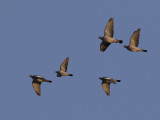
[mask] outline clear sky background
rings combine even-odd
[[[89,120],[160,120],[160,80],[159,76],[160,72],[160,67],[159,63],[160,59],[159,54],[160,42],[159,38],[160,32],[160,0],[0,0],[0,74],[1,78],[0,87],[0,119],[3,120]],[[101,41],[97,36],[103,36],[105,25],[112,16],[114,19],[114,38],[123,40],[123,44],[112,44],[104,53],[100,52],[99,48]],[[127,51],[122,45],[129,45],[129,40],[133,32],[139,28],[141,28],[139,48],[148,49],[148,53],[135,53]],[[41,97],[37,96],[32,87],[32,80],[28,75],[40,75],[50,80],[53,80],[53,83],[42,83],[41,88]],[[107,96],[104,92],[101,86],[101,81],[97,78],[106,76],[122,80],[117,85],[111,84],[111,96]],[[66,57],[70,57],[68,68],[68,73],[72,73],[74,77],[65,77],[57,78],[55,72]]]

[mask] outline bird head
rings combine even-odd
[[[101,80],[103,80],[103,78],[101,77],[98,78]]]
[[[29,75],[29,77],[33,78],[33,75]]]
[[[123,46],[126,48],[128,48],[128,46],[126,45]]]
[[[32,79],[36,78],[36,75],[30,75],[28,76],[32,78]]]
[[[102,40],[103,40],[103,37],[101,36],[97,37]]]

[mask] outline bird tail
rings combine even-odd
[[[123,41],[121,40],[117,40],[117,43],[123,43]]]
[[[117,82],[120,82],[122,80],[117,80]]]
[[[48,82],[52,83],[52,81],[48,80],[45,81]]]
[[[142,52],[147,52],[147,50],[142,49]]]
[[[69,76],[73,76],[73,74],[69,74]]]

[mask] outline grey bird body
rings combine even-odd
[[[41,91],[40,87],[42,82],[50,82],[50,83],[53,81],[47,80],[43,77],[36,75],[28,75],[33,79],[32,84],[32,85],[37,95],[40,96],[41,95]]]
[[[116,80],[112,78],[106,77],[102,77],[98,78],[103,81],[102,82],[101,84],[104,91],[109,97],[110,95],[110,84],[112,83],[116,84],[116,82],[120,82],[122,80]]]
[[[99,36],[99,39],[103,40],[102,41],[102,43],[100,45],[100,51],[104,52],[109,46],[111,43],[122,43],[123,41],[122,40],[118,40],[113,38],[114,32],[114,22],[113,18],[110,18],[105,28],[104,32],[104,36],[102,37],[103,36]]]
[[[73,75],[66,72],[67,70],[69,58],[68,56],[63,62],[60,67],[60,71],[56,71],[57,75],[57,77],[66,76],[73,76]]]
[[[132,35],[130,39],[130,44],[128,46],[126,45],[123,46],[128,50],[132,52],[136,52],[140,51],[143,52],[147,52],[147,50],[142,49],[138,48],[139,41],[140,33],[140,28],[136,30]]]

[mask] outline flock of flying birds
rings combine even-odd
[[[102,40],[102,43],[100,45],[100,51],[104,52],[109,46],[110,44],[115,43],[123,43],[123,41],[122,40],[118,40],[114,38],[113,39],[114,29],[114,22],[113,18],[110,18],[105,28],[104,32],[104,36],[102,38],[101,36],[98,38]],[[123,46],[130,51],[135,52],[141,51],[142,52],[147,52],[147,50],[142,49],[138,48],[140,32],[140,28],[133,32],[133,34],[130,39],[130,44],[128,46],[126,45]],[[47,80],[45,78],[38,75],[28,75],[33,79],[32,84],[32,85],[37,95],[39,96],[41,95],[41,91],[40,87],[42,82],[47,82],[51,83],[53,81]],[[116,84],[116,82],[120,82],[122,80],[116,80],[112,78],[106,77],[102,77],[98,78],[103,81],[102,82],[101,84],[104,91],[109,97],[110,95],[110,84],[112,83]],[[67,73],[67,69],[69,58],[68,56],[63,62],[60,67],[60,70],[55,72],[57,73],[57,77],[66,76],[74,76],[71,74]]]

